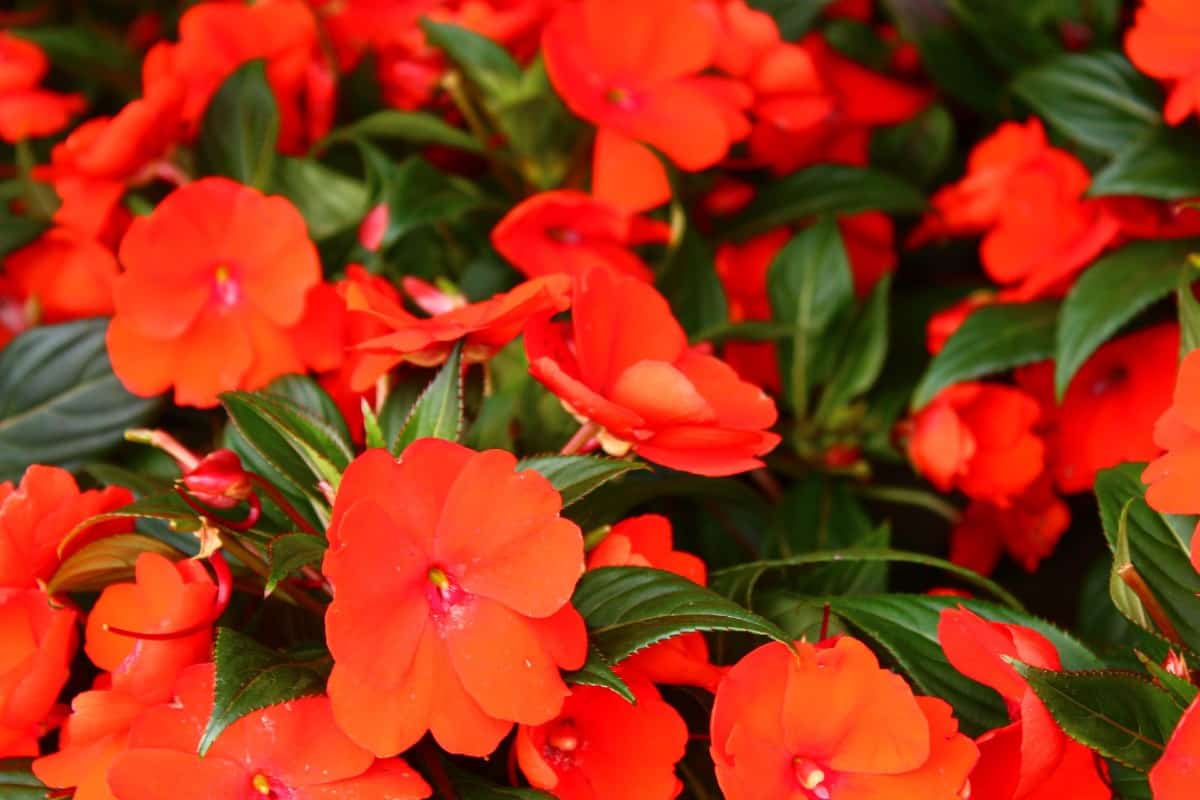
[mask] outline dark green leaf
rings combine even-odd
[[[8,211],[5,203],[0,203],[0,258],[27,245],[33,241],[50,227],[48,220],[36,219],[32,217],[11,215]]]
[[[571,456],[552,455],[526,458],[518,462],[517,470],[532,469],[547,479],[561,495],[564,507],[571,505],[602,485],[622,476],[631,471],[649,469],[644,465],[634,462],[590,456]]]
[[[429,225],[454,219],[483,205],[485,200],[476,186],[465,179],[443,173],[419,156],[412,156],[397,164],[393,163],[387,155],[373,146],[360,145],[372,182],[372,197],[386,204],[389,212],[387,225],[381,244],[385,250],[406,234]]]
[[[209,175],[223,175],[262,190],[268,190],[272,174],[280,125],[278,108],[266,76],[265,61],[256,60],[245,64],[227,78],[213,97],[204,115],[197,144],[197,158],[201,173]]]
[[[461,353],[462,347],[461,343],[455,346],[445,363],[414,405],[404,425],[391,447],[391,452],[399,456],[407,446],[417,439],[431,437],[457,441],[462,431],[463,421],[463,385],[461,363]]]
[[[906,122],[878,129],[873,136],[870,145],[871,160],[873,164],[910,181],[919,186],[927,186],[938,178],[946,168],[954,154],[955,126],[953,117],[943,106],[935,104]]]
[[[1055,356],[1055,390],[1061,400],[1077,371],[1102,344],[1148,306],[1164,297],[1177,286],[1179,273],[1189,254],[1200,247],[1196,239],[1134,242],[1101,258],[1079,277],[1063,303],[1057,324]]]
[[[263,391],[269,395],[281,398],[300,408],[332,430],[332,434],[342,441],[347,447],[351,447],[351,435],[341,410],[337,404],[324,388],[311,377],[304,375],[286,375],[272,381]]]
[[[787,41],[798,41],[811,27],[823,10],[833,0],[749,0],[748,4],[752,7],[770,13],[775,20],[783,39]]]
[[[725,234],[733,238],[742,239],[780,226],[803,221],[822,214],[844,215],[873,210],[895,213],[917,213],[925,208],[925,198],[919,190],[897,177],[871,169],[831,164],[823,164],[803,169],[760,187],[754,199],[729,227]]]
[[[61,592],[83,592],[100,591],[110,584],[133,579],[136,560],[143,552],[152,552],[175,560],[182,555],[172,547],[155,539],[140,534],[119,534],[102,538],[86,545],[63,561],[48,582],[47,593],[54,594]]]
[[[1194,288],[1194,280],[1200,276],[1195,269],[1196,262],[1194,256],[1189,262],[1189,267],[1185,268],[1181,275],[1177,292],[1178,311],[1181,330],[1181,350],[1184,355],[1200,348],[1200,301],[1197,301]]]
[[[7,758],[0,760],[0,796],[6,800],[47,800],[50,791],[33,773],[31,767],[33,759],[27,758]]]
[[[601,653],[593,647],[590,646],[587,660],[581,669],[563,674],[564,680],[569,684],[574,684],[592,686],[610,689],[631,703],[637,702],[635,696],[623,679],[615,673],[610,665]]]
[[[450,125],[441,118],[427,112],[390,109],[376,112],[330,134],[322,145],[364,137],[369,139],[398,140],[419,144],[441,144],[473,152],[482,152],[483,148],[480,142],[466,132]]]
[[[693,339],[701,332],[726,322],[729,313],[723,287],[716,273],[712,249],[704,239],[689,226],[678,248],[656,282],[659,290],[670,303],[677,319]]]
[[[367,187],[361,181],[351,178],[312,159],[281,157],[278,161],[275,178],[275,189],[294,204],[304,217],[311,237],[315,240],[323,240],[358,225],[367,213],[368,197]]]
[[[779,253],[769,268],[768,290],[774,321],[792,323],[793,335],[790,341],[781,342],[779,349],[780,366],[790,403],[798,418],[805,417],[809,391],[818,379],[816,365],[822,349],[841,342],[829,342],[827,335],[836,319],[847,311],[854,298],[853,280],[849,262],[838,227],[832,220],[826,219],[795,236]]]
[[[1132,566],[1132,558],[1129,543],[1129,514],[1135,500],[1130,498],[1121,512],[1116,535],[1112,566],[1109,577],[1109,595],[1116,609],[1128,620],[1144,630],[1158,633],[1141,600],[1128,584],[1121,577],[1122,571]]]
[[[1157,662],[1139,651],[1135,655],[1153,678],[1157,685],[1167,692],[1181,711],[1185,711],[1193,703],[1200,692],[1200,688],[1184,679],[1169,672]]]
[[[106,319],[90,319],[61,324],[35,327],[15,338],[0,353],[0,481],[19,478],[27,465],[35,463],[59,465],[73,470],[122,441],[125,429],[138,426],[151,417],[159,401],[136,397],[125,390],[112,371],[105,347]]]
[[[950,0],[947,4],[955,16],[983,47],[993,62],[1006,71],[1013,71],[1048,59],[1061,50],[1061,45],[1029,14],[1031,1],[1009,2],[1002,0]]]
[[[281,581],[304,567],[320,565],[328,545],[324,539],[305,533],[293,533],[280,536],[270,541],[268,549],[268,557],[270,572],[265,589],[267,595],[271,594]]]
[[[198,752],[203,756],[227,727],[249,713],[300,698],[323,694],[325,687],[325,677],[309,662],[301,662],[264,647],[248,636],[227,628],[218,628],[214,650],[216,674],[213,711],[199,743]]]
[[[817,418],[822,418],[839,407],[867,392],[874,386],[882,371],[888,350],[889,310],[891,276],[886,276],[875,287],[863,305],[852,323],[833,372],[822,394],[817,413]]]
[[[1118,763],[1109,761],[1108,765],[1109,769],[1109,783],[1115,794],[1115,800],[1153,800],[1146,773],[1133,770]]]
[[[512,58],[505,49],[488,38],[460,26],[446,23],[439,23],[426,18],[421,20],[421,25],[430,44],[446,53],[450,60],[474,83],[490,93],[499,92],[520,81],[522,74],[521,68]]]
[[[643,567],[605,567],[585,572],[574,593],[573,603],[588,625],[591,643],[611,663],[617,663],[632,654],[655,643],[686,632],[723,630],[747,632],[786,642],[786,637],[777,626],[721,596],[672,573]]]
[[[1182,713],[1167,692],[1141,677],[1131,673],[1113,672],[1068,673],[1045,670],[1014,662],[1014,667],[1021,673],[1064,731],[1073,738],[1106,757],[1140,771],[1147,771],[1158,761]]]
[[[1107,166],[1094,174],[1089,190],[1090,196],[1136,195],[1165,200],[1178,200],[1200,196],[1200,154],[1190,133],[1174,129],[1156,128],[1122,148]]]
[[[1014,92],[1033,107],[1040,116],[1066,136],[1102,153],[1116,153],[1150,128],[1162,125],[1160,93],[1153,82],[1138,72],[1123,55],[1112,50],[1059,55],[1019,74],[1012,84]]]
[[[938,641],[937,627],[942,610],[962,606],[988,620],[1030,627],[1048,637],[1057,647],[1064,664],[1069,668],[1099,668],[1099,661],[1075,640],[1042,620],[1016,611],[980,601],[923,595],[883,595],[827,598],[835,614],[888,653],[921,693],[939,697],[950,703],[967,728],[977,733],[1006,724],[1008,718],[998,694],[961,674],[949,664]]]
[[[1040,301],[1026,304],[1001,304],[982,307],[972,313],[948,341],[932,362],[913,395],[911,407],[916,410],[926,405],[943,389],[953,384],[1001,372],[1011,368],[1050,358],[1054,352],[1054,338],[1058,309],[1054,302]]]

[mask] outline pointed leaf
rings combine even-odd
[[[470,134],[452,126],[436,115],[421,111],[405,111],[390,109],[371,114],[333,132],[321,144],[322,149],[333,143],[362,137],[370,139],[397,140],[418,144],[440,144],[472,152],[483,152],[483,146]]]
[[[261,190],[268,189],[272,175],[280,126],[278,108],[266,74],[266,62],[260,59],[246,63],[228,77],[213,97],[204,115],[197,145],[197,157],[202,174],[226,176]]]
[[[50,795],[50,791],[33,773],[31,767],[33,759],[27,758],[6,758],[0,760],[0,798],[7,800],[46,800]]]
[[[398,456],[415,440],[429,437],[457,441],[463,427],[463,380],[461,364],[462,343],[458,343],[453,349],[447,360],[413,407],[403,427],[391,447],[391,452]]]
[[[169,545],[158,540],[140,534],[120,534],[103,538],[88,544],[63,561],[48,582],[47,591],[51,595],[61,592],[86,592],[99,591],[113,583],[131,580],[134,575],[134,567],[139,556],[145,552],[153,552],[175,560],[183,555]]]
[[[532,469],[548,479],[562,497],[564,508],[576,502],[600,486],[618,478],[631,471],[649,469],[646,465],[628,461],[589,456],[541,456],[522,459],[517,466],[517,470]]]
[[[845,340],[844,349],[822,394],[816,416],[821,418],[871,389],[881,374],[888,351],[889,329],[889,309],[891,278],[890,274],[879,282],[858,311]]]
[[[1180,278],[1177,294],[1181,332],[1181,350],[1184,355],[1200,348],[1200,301],[1197,301],[1194,288],[1194,280],[1200,276],[1196,269],[1198,263],[1194,255],[1189,261],[1189,266],[1185,268]]]
[[[270,571],[264,592],[270,596],[281,581],[304,567],[320,565],[328,545],[324,539],[305,533],[291,533],[274,538],[268,545],[268,560]]]
[[[615,672],[601,653],[594,647],[590,647],[587,660],[582,668],[575,671],[564,673],[563,678],[568,684],[592,686],[610,689],[632,704],[636,702],[635,696],[623,679]]]
[[[1200,195],[1200,156],[1190,134],[1184,131],[1159,127],[1152,129],[1146,134],[1123,147],[1108,164],[1094,175],[1088,192],[1090,196],[1136,195],[1165,200],[1183,200]]]

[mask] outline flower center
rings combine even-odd
[[[629,89],[622,87],[612,87],[606,92],[605,97],[608,103],[616,107],[621,110],[628,111],[634,109],[637,105],[634,93]]]
[[[225,262],[220,262],[213,268],[213,294],[219,304],[228,307],[234,306],[239,302],[241,295],[241,288],[235,276],[236,269],[232,264]]]
[[[548,761],[560,766],[572,764],[582,744],[581,738],[573,720],[566,719],[552,722],[546,731],[544,754]]]
[[[797,756],[794,760],[794,772],[800,787],[808,792],[810,796],[819,800],[828,800],[831,796],[830,791],[826,785],[826,773],[817,764],[805,758]]]
[[[257,772],[251,780],[251,787],[256,794],[269,800],[291,800],[294,796],[292,791],[278,780],[270,777],[261,772]]]
[[[573,245],[579,244],[582,240],[582,236],[577,230],[566,227],[552,227],[547,230],[547,236],[551,239],[562,244]]]
[[[428,570],[427,575],[426,597],[434,618],[444,622],[448,618],[452,617],[455,611],[467,598],[467,594],[457,584],[445,568],[439,565],[434,565]]]
[[[271,795],[271,788],[270,783],[267,777],[260,773],[254,776],[252,780],[252,787],[260,794],[267,797]]]
[[[1093,382],[1090,388],[1092,395],[1097,396],[1102,395],[1111,390],[1112,390],[1128,380],[1129,374],[1127,368],[1121,365],[1115,365],[1103,375]]]

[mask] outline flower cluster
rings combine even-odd
[[[84,800],[422,800],[514,796],[568,800],[1058,800],[1188,800],[1200,776],[1200,161],[1200,13],[1186,0],[1141,0],[1125,15],[1114,4],[720,0],[213,0],[87,5],[18,1],[0,16],[0,782],[30,796]]]

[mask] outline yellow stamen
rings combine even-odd
[[[257,792],[264,796],[270,796],[272,790],[271,789],[268,779],[260,773],[255,775],[252,780],[252,786]]]
[[[444,591],[450,588],[450,581],[446,573],[440,567],[434,567],[429,570],[427,576],[428,580],[438,589]]]
[[[215,279],[218,284],[222,284],[228,281],[232,275],[232,270],[228,264],[219,264],[215,271]]]

